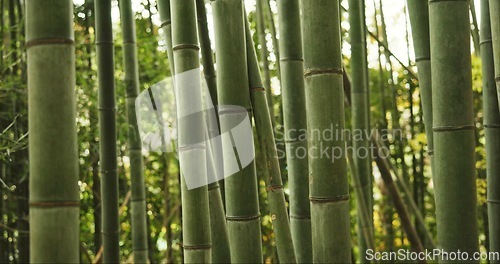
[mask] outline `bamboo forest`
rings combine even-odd
[[[443,263],[500,263],[500,0],[0,0],[0,263]]]

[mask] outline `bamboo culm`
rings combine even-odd
[[[262,158],[264,173],[264,177],[266,184],[267,195],[277,249],[280,262],[285,263],[297,263],[293,245],[285,199],[283,190],[283,186],[274,135],[270,112],[267,103],[265,89],[261,79],[260,72],[248,21],[247,19],[245,22],[247,56],[250,94],[253,113]]]
[[[302,9],[304,49],[304,72],[306,87],[306,102],[309,154],[309,177],[311,212],[313,262],[351,263],[350,225],[349,208],[349,188],[345,155],[345,142],[340,139],[328,140],[312,136],[312,131],[322,131],[333,126],[343,130],[345,124],[344,117],[344,105],[341,45],[340,28],[339,0],[302,1]],[[341,155],[333,161],[330,157],[321,157],[320,148],[336,149],[341,151]]]
[[[433,133],[435,154],[434,155],[434,177],[438,247],[446,251],[459,251],[471,253],[479,251],[476,210],[477,200],[476,189],[474,117],[470,47],[469,1],[441,1],[429,0],[431,67],[432,79]]]
[[[29,131],[37,131],[29,135],[29,168],[30,172],[29,189],[30,261],[34,263],[75,263],[80,261],[79,232],[79,183],[76,120],[75,77],[75,57],[72,1],[50,0],[44,1],[28,0],[26,4],[26,41],[28,64],[28,105]]]
[[[488,210],[489,238],[490,252],[500,252],[500,191],[499,193],[500,185],[500,118],[499,105],[496,94],[494,65],[493,58],[493,52],[490,19],[490,10],[488,0],[481,0],[481,23],[480,36],[482,65],[483,87],[483,102],[486,155],[487,184],[488,188],[487,196],[488,202]]]
[[[181,174],[181,188],[183,235],[184,263],[211,263],[211,244],[208,187],[204,186],[189,190],[186,183],[188,177],[207,178],[205,131],[205,126],[202,114],[191,118],[183,123],[181,117],[187,116],[191,113],[202,111],[202,93],[201,86],[194,87],[190,78],[177,77],[175,83],[178,124],[178,149]],[[178,77],[189,71],[200,68],[196,9],[195,0],[171,0],[172,28],[172,45],[175,67],[175,73]],[[196,76],[201,79],[201,74]]]
[[[102,232],[103,238],[103,261],[106,263],[120,263],[119,234],[118,193],[117,156],[117,149],[115,91],[114,68],[114,48],[111,15],[111,0],[95,0],[96,40],[97,50],[99,94],[98,98],[99,110],[99,133],[100,155],[101,197]]]
[[[137,57],[136,29],[133,11],[132,12],[131,0],[120,0],[120,14],[123,36],[123,56],[125,71],[125,82],[127,102],[128,132],[128,143],[130,162],[130,173],[132,197],[131,200],[131,215],[134,263],[148,263],[148,239],[146,215],[146,193],[143,170],[142,143],[139,132],[135,106],[135,101],[139,92],[139,73]]]
[[[212,2],[216,43],[217,79],[219,114],[221,133],[229,133],[235,124],[233,120],[237,119],[242,120],[251,114],[246,50],[243,0],[216,0]],[[231,262],[238,263],[262,263],[262,256],[260,222],[257,182],[254,162],[252,161],[246,167],[242,168],[232,176],[225,178],[226,217],[231,255]],[[224,165],[226,170],[226,164],[230,164],[235,154],[233,146],[230,142],[222,143]],[[240,142],[246,145],[253,146],[253,138],[250,142]],[[250,148],[244,150],[251,152],[246,155],[253,154],[254,150]],[[232,111],[236,108],[245,110]]]
[[[311,219],[310,206],[308,200],[309,196],[308,179],[308,159],[296,157],[296,150],[303,149],[307,149],[307,141],[304,134],[295,131],[306,131],[307,127],[306,111],[295,111],[295,109],[305,109],[305,85],[303,75],[304,68],[303,63],[302,38],[299,1],[295,0],[286,1],[284,0],[277,0],[280,37],[280,44],[281,56],[280,61],[284,123],[286,151],[290,196],[290,221],[291,229],[297,262],[302,263],[312,263]]]

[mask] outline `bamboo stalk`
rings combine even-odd
[[[308,180],[308,162],[307,158],[300,158],[295,155],[295,151],[301,149],[307,149],[307,141],[304,132],[307,128],[307,122],[305,108],[305,85],[303,77],[304,68],[303,63],[302,38],[299,1],[295,0],[288,1],[282,0],[277,0],[280,37],[280,48],[282,57],[280,58],[284,125],[284,140],[286,147],[290,196],[290,224],[297,262],[302,263],[312,263],[311,219],[310,206],[308,199],[309,195]],[[295,111],[295,109],[303,109],[303,111]]]
[[[490,0],[489,3],[490,16],[490,20],[492,40],[493,53],[494,59],[495,79],[498,99],[500,105],[500,1]]]
[[[283,263],[297,263],[293,246],[292,238],[284,194],[280,168],[274,136],[270,112],[267,103],[265,89],[261,77],[256,54],[250,31],[250,26],[246,19],[246,41],[250,95],[254,117],[262,158],[267,195],[269,206],[279,259]]]
[[[358,233],[361,238],[359,241],[359,251],[361,255],[360,260],[366,262],[365,252],[370,247],[364,242],[369,241],[369,238],[364,238],[366,231],[373,232],[373,220],[372,189],[371,162],[368,154],[369,146],[369,138],[365,136],[369,134],[370,129],[369,120],[369,103],[368,90],[366,77],[367,65],[366,42],[363,0],[349,0],[349,20],[350,28],[349,32],[351,49],[351,75],[353,79],[351,90],[351,94],[352,106],[351,105],[353,131],[357,134],[362,133],[362,139],[358,140],[354,139],[353,144],[355,154],[352,160],[356,174],[359,179],[363,194],[366,199],[357,199],[359,209],[363,207],[359,202],[365,201],[364,207],[368,210],[368,219],[363,219],[362,212],[358,209]],[[363,156],[363,151],[367,154]]]
[[[433,109],[433,124],[435,157],[434,176],[438,246],[446,251],[455,251],[459,250],[471,254],[478,251],[478,233],[476,211],[477,200],[476,193],[474,123],[470,45],[469,1],[443,1],[429,0],[431,66],[433,97],[432,101]]]
[[[488,188],[487,196],[488,200],[488,208],[489,238],[490,252],[500,252],[500,204],[497,202],[500,201],[500,192],[498,191],[500,187],[499,174],[500,176],[500,124],[499,103],[496,96],[495,77],[492,42],[490,19],[490,10],[488,0],[481,0],[481,31],[480,29],[483,87],[483,105],[486,155],[487,184]]]
[[[196,9],[195,0],[171,0],[172,18],[172,47],[174,58],[176,79],[175,83],[178,126],[178,149],[181,174],[181,188],[182,212],[184,260],[187,263],[206,263],[211,262],[211,250],[210,221],[208,187],[204,186],[193,189],[188,189],[187,183],[190,177],[207,181],[205,130],[203,115],[190,116],[190,114],[202,111],[202,92],[201,87],[195,79],[182,77],[182,74],[189,74],[188,71],[200,69]],[[183,117],[189,116],[189,120],[184,121]],[[202,78],[195,73],[197,78]]]
[[[229,244],[223,202],[221,195],[222,192],[217,181],[208,185],[209,197],[210,217],[212,245],[212,261],[215,263],[227,263],[231,262]],[[196,0],[200,41],[204,74],[211,99],[214,105],[218,105],[216,75],[213,59],[213,53],[211,48],[204,0]],[[209,135],[213,135],[220,130],[218,126],[212,127],[220,122],[217,120],[212,120],[208,122]],[[213,157],[213,153],[210,150],[206,152],[210,162],[215,160],[213,159],[221,157]],[[214,168],[217,165],[213,164]]]
[[[345,143],[342,138],[327,139],[313,135],[313,131],[323,131],[332,127],[339,129],[344,129],[344,100],[342,88],[342,75],[339,0],[319,0],[317,1],[303,1],[302,6],[302,13],[304,38],[304,60],[306,91],[306,106],[308,126],[309,162],[309,173],[312,233],[313,262],[323,262],[346,263],[351,262],[350,228],[349,209],[349,191],[345,153]],[[332,157],[321,155],[320,148],[324,150],[325,148],[333,154],[334,150],[340,153],[339,157]]]
[[[103,252],[103,261],[106,263],[115,263],[120,262],[119,237],[118,196],[117,155],[116,138],[116,119],[114,67],[114,54],[113,37],[111,15],[111,0],[95,0],[96,37],[98,68],[99,96],[99,126],[100,160],[101,190],[102,196],[101,200],[102,208],[102,230],[104,251]]]
[[[30,179],[29,183],[30,253],[30,261],[37,263],[74,263],[79,261],[79,222],[78,159],[76,122],[75,83],[75,67],[73,19],[73,1],[62,1],[58,0],[40,1],[31,0],[26,2],[27,8],[26,34],[28,65],[28,105],[29,131],[37,131],[29,135],[29,159]]]
[[[214,0],[212,4],[214,15],[216,46],[217,76],[218,100],[220,106],[219,113],[221,132],[229,133],[235,124],[235,120],[243,120],[249,115],[250,107],[248,68],[247,70],[243,0]],[[226,215],[231,254],[231,262],[238,263],[262,263],[260,228],[260,221],[256,175],[253,161],[233,175],[225,179]],[[224,169],[230,169],[235,155],[232,142],[223,141],[222,147],[223,151]],[[251,147],[243,155],[253,155],[254,151]],[[253,139],[249,142],[240,142],[248,147],[253,145]]]
[[[134,263],[147,263],[148,259],[148,241],[146,217],[146,197],[143,170],[142,144],[139,132],[135,106],[135,101],[139,92],[139,73],[137,57],[135,20],[131,4],[131,0],[120,0],[120,13],[123,36],[123,47],[125,74],[125,81],[127,102],[128,132],[128,139],[130,162],[130,172],[132,196],[131,209],[131,219],[133,246]]]

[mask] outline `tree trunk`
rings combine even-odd
[[[73,263],[79,261],[79,217],[78,160],[76,123],[75,82],[75,66],[73,20],[73,1],[48,0],[43,2],[31,0],[27,4],[27,30],[28,82],[28,101],[29,131],[37,131],[30,134],[29,140],[30,198],[30,261],[37,263]]]

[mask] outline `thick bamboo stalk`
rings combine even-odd
[[[500,104],[500,1],[492,0],[489,1],[490,18],[491,32],[492,38],[493,54],[494,58],[495,80],[497,92],[497,96]]]
[[[103,253],[103,261],[106,263],[115,263],[120,262],[119,237],[118,196],[117,155],[116,142],[116,119],[114,67],[114,52],[113,37],[111,15],[111,0],[95,0],[96,37],[98,70],[99,96],[99,125],[100,161],[102,217]]]
[[[73,26],[73,1],[50,0],[46,1],[28,0],[26,4],[27,11],[26,32],[28,66],[28,103],[29,131],[35,131],[29,135],[29,160],[30,178],[29,185],[30,213],[30,261],[36,263],[72,263],[79,262],[79,217],[78,160],[76,122],[74,33]]]
[[[211,227],[212,249],[212,261],[215,263],[230,263],[230,253],[229,244],[223,202],[221,195],[224,190],[219,187],[219,182],[215,182],[208,185],[209,197],[210,217]],[[214,105],[218,105],[217,96],[217,91],[216,74],[213,59],[213,53],[211,48],[210,41],[205,4],[204,0],[196,0],[200,40],[203,66],[204,75],[208,88],[211,99]],[[221,129],[216,125],[219,120],[209,121],[209,134],[212,135]],[[214,161],[213,153],[209,150],[207,154],[210,160]]]
[[[481,0],[481,28],[480,32],[481,44],[482,72],[483,80],[483,102],[484,120],[486,156],[488,189],[488,206],[489,238],[490,252],[500,252],[500,180],[500,122],[499,105],[496,94],[492,42],[490,19],[490,10],[488,0]]]
[[[130,174],[132,195],[131,204],[131,215],[134,263],[147,263],[148,259],[148,241],[146,217],[146,199],[144,178],[143,171],[144,170],[142,152],[142,144],[139,132],[138,127],[135,105],[135,101],[139,92],[139,73],[137,57],[136,30],[134,15],[132,9],[131,0],[120,0],[120,13],[123,36],[123,56],[125,72],[125,80],[127,102],[128,132],[128,144],[130,160]]]
[[[317,1],[303,1],[302,6],[304,41],[304,72],[306,87],[306,106],[308,126],[309,164],[309,170],[313,257],[313,262],[320,263],[328,262],[332,263],[347,263],[351,261],[349,203],[349,188],[347,176],[347,166],[345,156],[345,143],[342,138],[324,138],[315,131],[323,132],[332,127],[339,129],[344,129],[344,98],[342,88],[342,74],[339,2],[338,0],[319,0]],[[331,155],[321,154],[326,149]],[[337,157],[333,157],[333,153],[337,153]]]
[[[474,119],[470,46],[469,1],[447,1],[429,0],[431,66],[433,94],[432,102],[433,108],[434,154],[434,176],[438,246],[446,251],[459,251],[471,253],[479,251],[476,209],[477,202],[476,191],[475,162]]]
[[[431,168],[432,166],[432,158],[434,153],[432,125],[432,97],[431,74],[430,48],[429,29],[429,10],[427,1],[415,0],[407,0],[408,11],[411,25],[413,38],[416,64],[418,69],[418,80],[423,111],[424,124],[426,129],[427,143],[427,150],[428,154],[431,158]]]
[[[281,56],[280,60],[282,92],[284,125],[284,141],[286,145],[287,161],[290,196],[290,223],[296,257],[299,263],[312,263],[311,219],[309,199],[308,176],[308,161],[306,157],[299,157],[295,154],[298,149],[307,149],[307,141],[305,132],[307,128],[307,122],[305,108],[305,85],[303,77],[303,61],[302,38],[299,0],[288,1],[278,0],[278,17],[279,23]],[[296,109],[303,109],[297,112]]]
[[[243,0],[214,0],[212,4],[214,15],[216,46],[217,76],[218,100],[220,106],[219,113],[221,133],[229,133],[235,124],[234,119],[244,120],[250,111],[250,101],[246,51]],[[231,261],[237,263],[262,263],[260,228],[260,221],[256,175],[253,161],[233,175],[225,179],[226,215],[231,254]],[[224,168],[229,170],[235,154],[232,142],[223,141],[222,147],[224,155]],[[255,150],[251,147],[246,149],[244,155],[251,155]],[[250,142],[239,142],[247,146],[253,146],[253,138]]]
[[[198,114],[194,116],[190,113],[200,113],[203,108],[201,82],[195,79],[201,77],[196,71],[200,68],[196,9],[195,0],[171,0],[172,18],[172,45],[175,67],[175,83],[178,124],[178,148],[181,178],[182,216],[184,259],[185,263],[206,263],[211,262],[211,250],[210,221],[208,187],[204,186],[189,190],[186,182],[191,177],[202,181],[207,179],[205,131],[204,115]],[[181,75],[194,70],[194,79],[186,78]]]
[[[284,194],[280,168],[274,136],[273,127],[266,97],[265,89],[260,75],[260,71],[248,21],[246,19],[246,43],[250,94],[256,130],[261,151],[264,172],[264,177],[266,184],[267,195],[274,233],[279,260],[283,263],[297,263],[293,246],[292,238]]]
[[[358,229],[359,243],[360,261],[366,261],[365,253],[368,248],[366,242],[369,238],[363,238],[367,230],[373,233],[373,216],[371,163],[369,153],[369,139],[368,137],[370,129],[369,120],[369,102],[367,82],[366,77],[367,63],[365,25],[363,4],[364,0],[349,0],[349,22],[350,26],[349,33],[351,49],[351,75],[353,79],[351,90],[351,95],[352,105],[351,109],[353,130],[355,134],[362,134],[362,139],[353,139],[354,154],[352,159],[356,173],[359,178],[361,188],[365,199],[358,199],[358,208],[364,207],[359,203],[363,200],[366,204],[364,206],[368,211],[369,219],[363,219],[362,212],[358,209]]]

